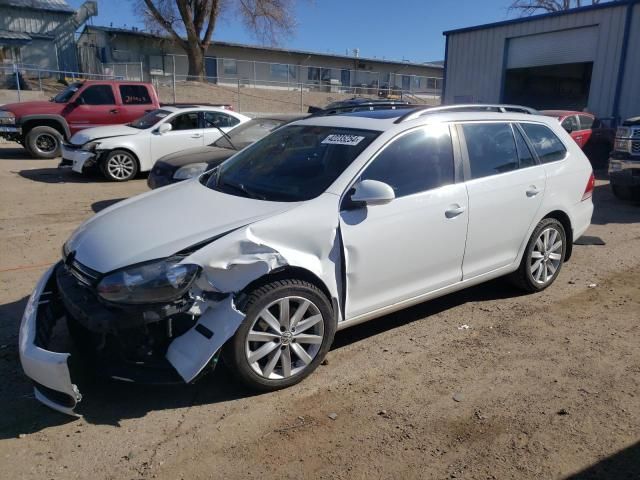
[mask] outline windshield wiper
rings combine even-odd
[[[241,193],[245,196],[249,198],[256,199],[266,200],[266,197],[248,189],[242,184],[236,184],[218,181],[217,184],[218,187],[227,187]]]
[[[212,125],[216,128],[217,128],[224,138],[228,141],[232,148],[234,150],[238,151],[238,149],[233,143],[230,136],[225,132],[217,125]]]

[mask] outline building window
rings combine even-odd
[[[308,67],[308,80],[311,81],[316,81],[316,82],[320,80],[320,68],[314,67]]]
[[[270,64],[270,74],[271,78],[276,80],[287,81],[289,77],[288,78],[289,72],[289,66],[286,64]]]
[[[223,73],[226,75],[237,75],[237,63],[235,59],[224,59],[222,60],[223,68]]]

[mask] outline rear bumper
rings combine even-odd
[[[593,203],[591,199],[588,199],[577,203],[572,212],[573,241],[574,241],[581,237],[590,226],[594,209]]]
[[[25,374],[35,382],[34,390],[36,398],[41,402],[51,408],[70,415],[75,415],[74,409],[82,397],[76,385],[72,383],[68,362],[70,354],[50,351],[48,347],[55,324],[59,318],[54,307],[54,293],[57,289],[53,272],[57,266],[52,266],[42,277],[37,284],[27,304],[21,323],[19,335],[19,352],[21,364]]]

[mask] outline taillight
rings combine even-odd
[[[583,201],[592,197],[593,192],[595,184],[595,177],[593,172],[592,172],[587,183],[582,199],[582,201]]]

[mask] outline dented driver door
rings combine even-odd
[[[385,205],[354,206],[345,200],[339,216],[346,261],[346,320],[413,297],[451,285],[461,280],[468,220],[468,198],[465,183],[456,182],[456,173],[451,134],[448,126],[433,125],[412,130],[393,139],[363,171],[360,180],[371,179],[386,183],[393,188],[396,198]]]

